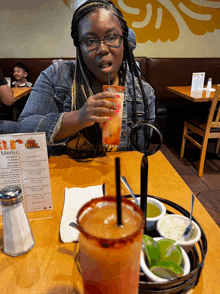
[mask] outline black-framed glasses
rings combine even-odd
[[[118,34],[111,34],[107,36],[103,39],[100,39],[96,37],[82,37],[80,41],[79,41],[80,43],[85,45],[88,51],[89,50],[93,50],[98,49],[99,45],[100,46],[101,41],[102,42],[108,47],[113,48],[119,48],[121,44],[121,42],[123,38],[123,36]]]

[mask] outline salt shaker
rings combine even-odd
[[[21,188],[18,186],[7,186],[0,191],[0,197],[2,208],[4,235],[3,241],[4,247],[4,253],[13,257],[27,253],[30,249],[34,246],[35,242],[29,223],[27,216],[22,203],[23,199],[21,192]]]
[[[209,78],[208,80],[207,87],[207,91],[210,91],[212,87],[212,78]]]

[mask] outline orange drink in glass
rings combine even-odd
[[[103,87],[103,91],[107,91],[115,93],[115,98],[111,99],[105,98],[111,101],[115,101],[117,104],[117,108],[112,116],[109,120],[108,122],[104,122],[102,128],[102,142],[103,146],[108,147],[116,147],[120,144],[121,132],[122,115],[123,111],[124,91],[124,87],[122,86],[104,85]]]
[[[116,203],[116,197],[105,197],[93,199],[85,204],[80,210],[77,217],[80,233],[79,239],[80,251],[80,262],[82,273],[84,288],[84,294],[89,294],[93,293],[100,294],[138,294],[140,263],[140,256],[144,223],[144,217],[140,208],[130,200],[122,197],[122,219],[123,227],[117,226]]]

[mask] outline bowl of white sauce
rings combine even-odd
[[[157,230],[161,237],[171,239],[175,241],[187,252],[189,252],[194,245],[200,240],[201,236],[201,231],[198,225],[193,221],[192,222],[192,228],[193,232],[191,237],[190,239],[186,241],[181,239],[186,228],[189,224],[189,218],[186,217],[182,215],[173,214],[169,214],[160,219],[157,223]]]

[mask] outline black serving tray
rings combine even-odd
[[[207,252],[207,241],[206,236],[202,228],[196,219],[193,217],[193,221],[197,223],[200,228],[201,232],[201,237],[198,242],[198,246],[195,246],[187,253],[191,264],[191,268],[190,273],[182,277],[180,277],[164,283],[150,282],[142,271],[140,271],[139,286],[139,294],[155,294],[159,293],[164,294],[182,294],[187,293],[190,289],[195,287],[198,283],[204,263]],[[190,213],[182,207],[173,202],[162,198],[149,195],[149,196],[158,200],[165,204],[166,204],[167,214],[177,213],[169,211],[169,207],[185,216],[189,217]],[[156,229],[148,233],[152,237],[158,237],[159,235]],[[124,197],[132,197],[127,195]],[[137,198],[141,195],[136,195]]]

